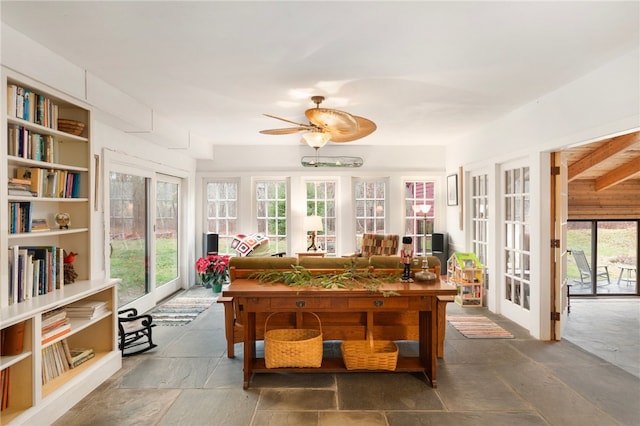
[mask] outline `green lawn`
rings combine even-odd
[[[145,254],[144,241],[140,239],[116,241],[111,242],[112,251],[110,261],[111,277],[121,279],[122,283],[118,286],[120,306],[129,302],[144,294],[146,273],[145,266]],[[177,244],[175,239],[157,239],[156,244],[156,285],[162,285],[177,276]]]

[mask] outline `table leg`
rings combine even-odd
[[[431,311],[420,311],[419,316],[419,355],[421,364],[425,368],[425,372],[430,381],[433,388],[437,388],[436,365],[437,342],[436,317],[435,305]]]
[[[256,334],[255,330],[256,324],[255,325],[256,316],[255,312],[245,312],[244,317],[244,370],[243,368],[244,375],[243,388],[248,390],[252,374],[252,367],[255,360],[256,346]]]
[[[624,269],[622,268],[620,268],[620,272],[619,277],[617,283],[618,287],[619,286],[623,275]]]

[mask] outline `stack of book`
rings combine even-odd
[[[70,332],[71,330],[70,320],[67,316],[67,311],[63,308],[59,308],[43,314],[42,319],[42,343],[43,345],[52,341]]]
[[[67,354],[67,359],[71,368],[75,368],[82,364],[90,359],[94,358],[95,354],[94,350],[91,348],[77,348],[73,349],[70,349]],[[66,340],[62,342],[66,344]],[[68,344],[65,348],[68,349]]]
[[[75,302],[67,306],[66,308],[68,316],[73,318],[92,319],[96,318],[108,312],[107,303],[101,300],[83,300],[81,301]]]
[[[16,178],[9,178],[8,183],[8,195],[13,196],[20,196],[33,197],[34,195],[31,191],[31,179]]]

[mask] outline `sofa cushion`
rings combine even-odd
[[[363,257],[369,257],[375,255],[383,255],[390,256],[397,255],[399,246],[399,235],[391,234],[369,234],[365,233],[362,237],[361,251],[360,252]]]

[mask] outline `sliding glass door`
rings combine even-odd
[[[143,312],[154,307],[157,302],[181,288],[180,263],[180,231],[181,179],[146,171],[137,168],[115,163],[110,165],[108,173],[109,187],[109,241],[109,277],[120,279],[118,290],[118,307],[131,306]]]
[[[636,220],[574,220],[568,222],[567,246],[570,253],[567,263],[567,271],[571,295],[635,295],[639,294],[637,279],[638,251],[638,233],[640,221]]]

